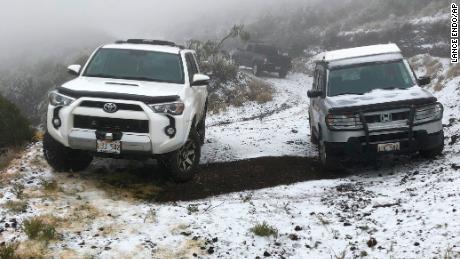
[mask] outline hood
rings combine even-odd
[[[96,97],[101,92],[101,97],[107,94],[153,97],[172,96],[181,96],[181,95],[185,87],[181,84],[140,81],[103,78],[79,77],[66,83],[59,88],[59,90],[64,90],[65,92],[86,93],[87,95]]]
[[[417,86],[414,86],[407,89],[393,89],[391,90],[377,89],[362,95],[350,94],[331,97],[326,97],[326,102],[331,109],[347,109],[351,108],[353,109],[364,108],[362,109],[394,105],[421,104],[435,102],[436,98],[428,91]]]

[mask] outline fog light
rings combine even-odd
[[[166,126],[165,132],[167,135],[171,137],[175,135],[176,133],[176,129],[172,127],[168,126],[167,128]]]
[[[58,118],[54,118],[52,121],[52,123],[55,128],[59,128],[61,125],[61,120]]]

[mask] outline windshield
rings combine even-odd
[[[277,48],[271,46],[263,45],[256,45],[255,50],[256,53],[272,56],[274,56],[278,54],[278,52]]]
[[[83,76],[134,80],[163,82],[174,83],[183,83],[184,81],[180,55],[168,53],[139,50],[117,49],[102,48],[94,56],[87,67]]]
[[[328,96],[334,96],[346,94],[363,94],[371,91],[375,89],[404,89],[412,87],[415,84],[405,63],[403,60],[402,60],[383,63],[375,63],[363,64],[346,67],[333,68],[329,71],[328,90]]]

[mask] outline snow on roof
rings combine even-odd
[[[111,44],[105,45],[101,48],[120,49],[125,49],[140,50],[153,51],[170,53],[177,54],[181,51],[179,47],[171,46],[158,45],[144,44],[133,44],[125,43],[123,44]]]
[[[353,48],[330,51],[324,52],[317,55],[312,58],[315,62],[325,61],[326,62],[363,57],[378,55],[386,54],[401,53],[401,51],[396,44],[380,44],[378,45],[373,45]]]

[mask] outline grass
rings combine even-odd
[[[28,204],[26,201],[14,201],[10,200],[6,202],[5,206],[6,210],[7,208],[10,212],[17,213],[25,212],[27,208]]]
[[[10,163],[17,155],[23,149],[17,148],[6,148],[8,149],[0,150],[0,170],[7,168]]]
[[[8,244],[4,244],[0,245],[0,259],[15,259],[20,257],[16,255],[16,251],[18,247],[18,244],[16,243],[10,243]]]
[[[24,197],[24,190],[25,188],[23,184],[19,183],[14,183],[12,187],[12,193],[19,199],[25,198]]]
[[[248,97],[249,101],[255,101],[259,104],[265,103],[273,100],[273,89],[271,85],[265,81],[255,78],[249,82],[248,87],[249,88]]]
[[[49,223],[45,222],[42,218],[36,217],[24,221],[23,224],[23,229],[29,239],[48,242],[48,241],[56,239],[57,235],[56,231],[54,226],[53,226]]]
[[[273,100],[273,96],[274,92],[272,85],[263,80],[247,76],[242,78],[239,82],[230,87],[219,89],[223,92],[211,92],[209,95],[208,111],[214,114],[227,110],[228,107],[231,106],[239,107],[243,105],[247,102],[257,102],[258,104],[262,104]]]
[[[197,204],[190,204],[187,207],[187,211],[189,216],[190,215],[199,211],[198,206]]]
[[[274,227],[267,224],[269,223],[263,222],[264,223],[259,223],[257,224],[249,230],[257,236],[266,237],[273,236],[277,237],[278,235],[278,230]]]
[[[58,191],[59,187],[58,184],[56,180],[52,180],[50,181],[43,181],[42,184],[43,187],[46,192],[50,192],[49,193]]]

